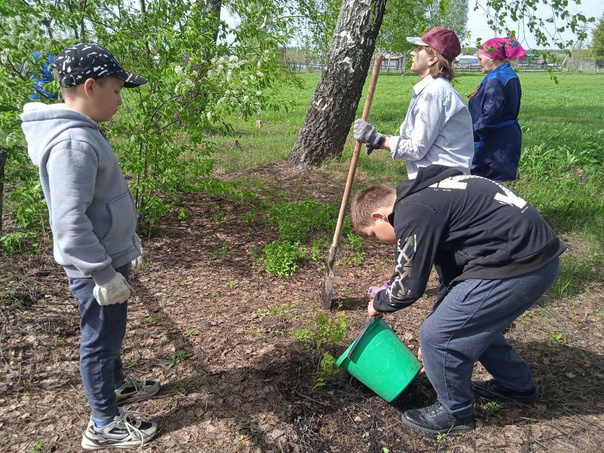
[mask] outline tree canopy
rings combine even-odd
[[[232,28],[218,18],[216,8],[221,2],[170,0],[90,0],[85,2],[37,0],[10,1],[0,0],[0,96],[3,106],[0,116],[0,146],[8,147],[10,160],[26,162],[18,114],[32,92],[31,72],[40,64],[32,52],[38,51],[45,55],[55,55],[68,45],[77,41],[94,41],[106,46],[125,67],[148,78],[150,82],[136,90],[125,90],[122,110],[106,128],[110,139],[115,139],[124,171],[132,178],[131,188],[139,210],[140,220],[153,224],[157,218],[170,209],[179,191],[198,188],[212,171],[212,163],[208,157],[213,147],[208,137],[213,130],[228,130],[228,117],[236,114],[246,117],[265,109],[276,108],[270,91],[290,79],[279,57],[279,49],[291,39],[292,32],[287,19],[279,19],[287,11],[278,1],[260,0],[253,2],[234,0],[229,3],[229,8],[244,19]]]
[[[600,19],[596,27],[593,31],[591,44],[589,48],[593,59],[598,67],[604,67],[604,14]]]

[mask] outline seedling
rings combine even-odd
[[[346,235],[352,247],[353,255],[349,258],[349,262],[354,266],[357,266],[363,263],[364,259],[365,259],[365,255],[363,251],[364,242],[363,238],[351,232]]]
[[[298,241],[294,243],[286,241],[273,241],[272,243],[265,246],[263,255],[259,260],[265,267],[266,272],[274,275],[278,278],[289,277],[295,273],[298,268],[298,262],[306,257],[301,251]]]
[[[343,340],[346,334],[346,319],[344,313],[339,313],[336,320],[332,320],[324,312],[318,312],[313,320],[308,322],[305,328],[301,329],[294,329],[293,334],[295,339],[303,341],[305,346],[309,351],[311,356],[316,362],[315,382],[314,387],[319,387],[325,385],[325,383],[341,370],[335,366],[336,360],[327,350],[328,347],[335,346]]]
[[[246,223],[252,223],[256,217],[256,212],[252,211],[248,211],[240,217],[241,222]]]
[[[159,315],[153,313],[148,316],[143,318],[139,318],[139,323],[142,324],[155,325],[159,325],[160,323],[160,319]]]
[[[181,351],[177,351],[177,352],[171,355],[170,358],[169,362],[168,367],[172,367],[181,362],[185,360],[188,356],[187,352]]]
[[[501,404],[497,402],[493,401],[490,401],[485,404],[486,411],[487,409],[485,416],[486,421],[488,421],[492,415],[501,410],[502,408]]]
[[[214,212],[214,218],[215,222],[219,225],[223,223],[225,217],[220,205],[216,203],[212,203],[212,209]]]
[[[212,258],[217,259],[223,259],[227,256],[228,248],[226,242],[223,242],[220,247],[219,249],[213,251],[212,254]]]
[[[181,208],[178,215],[178,220],[187,222],[188,224],[190,221],[190,217],[187,211],[183,208]]]
[[[501,405],[497,402],[493,401],[490,401],[486,403],[485,406],[491,413],[495,413],[501,410],[502,409]]]
[[[564,338],[564,334],[561,332],[556,332],[552,331],[551,333],[552,339],[556,342],[562,342]]]

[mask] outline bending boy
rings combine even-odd
[[[359,193],[353,201],[351,211],[353,225],[356,232],[364,236],[376,236],[380,241],[396,245],[395,269],[388,288],[378,292],[368,306],[369,315],[396,311],[412,304],[423,295],[433,264],[438,272],[440,282],[437,301],[432,312],[420,328],[420,345],[426,374],[437,393],[437,402],[432,406],[404,411],[403,421],[408,427],[433,434],[468,431],[474,428],[474,395],[490,400],[510,399],[525,403],[537,400],[539,396],[527,363],[517,355],[502,333],[515,319],[532,306],[554,281],[559,269],[559,255],[567,248],[533,206],[507,188],[483,177],[464,175],[456,169],[433,165],[420,169],[416,179],[401,182],[396,190],[385,186],[374,186]],[[494,379],[487,381],[470,381],[475,361],[480,361]]]
[[[80,348],[80,370],[86,396],[93,413],[81,442],[83,449],[138,446],[151,439],[158,431],[155,423],[138,420],[118,407],[118,403],[140,400],[155,395],[161,386],[157,381],[131,379],[123,374],[120,354],[127,318],[127,301],[134,293],[127,281],[132,261],[137,261],[142,252],[136,233],[136,216],[134,203],[113,150],[100,131],[98,123],[111,120],[121,104],[120,92],[122,87],[133,88],[148,82],[145,78],[126,72],[108,50],[96,44],[79,43],[64,50],[55,60],[57,75],[65,103],[52,105],[37,103],[26,104],[21,117],[31,159],[38,169],[50,216],[55,260],[63,266],[69,279],[69,288],[77,301],[80,314],[81,343]]]

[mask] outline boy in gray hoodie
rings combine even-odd
[[[100,45],[89,43],[79,43],[65,49],[55,60],[55,68],[65,103],[50,105],[39,103],[26,104],[21,115],[23,130],[27,139],[29,156],[37,167],[49,212],[55,260],[63,266],[68,277],[70,290],[78,302],[82,338],[80,348],[80,368],[83,384],[92,415],[81,442],[82,448],[93,449],[142,445],[157,433],[156,423],[138,420],[118,407],[118,403],[141,400],[156,395],[161,385],[156,381],[132,379],[124,375],[120,355],[127,320],[127,301],[134,293],[127,280],[132,264],[139,262],[142,252],[136,233],[136,214],[133,200],[112,148],[99,130],[98,123],[110,120],[121,105],[120,90],[139,86],[147,82],[145,78],[126,72],[111,53]]]

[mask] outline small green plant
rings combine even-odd
[[[351,232],[346,235],[351,245],[351,248],[353,252],[352,256],[348,259],[350,263],[355,266],[362,264],[365,259],[365,255],[363,251],[364,242],[363,238]]]
[[[250,329],[250,333],[254,335],[259,337],[263,337],[264,336],[262,330],[258,327],[253,327],[251,328]]]
[[[503,408],[502,407],[498,402],[494,401],[490,401],[486,403],[485,406],[491,413],[495,413],[501,410]]]
[[[272,243],[265,246],[264,253],[259,259],[264,265],[266,272],[274,275],[279,278],[289,277],[295,273],[298,268],[298,262],[306,257],[301,251],[298,242],[293,243],[289,242],[273,241]]]
[[[438,443],[442,443],[446,441],[447,436],[446,433],[438,433],[436,438],[436,442]]]
[[[158,314],[153,313],[145,317],[143,317],[139,319],[139,323],[141,324],[154,325],[159,325],[160,323],[160,318]]]
[[[222,243],[219,249],[213,251],[212,254],[212,258],[217,259],[224,259],[226,256],[228,251],[228,247],[226,243],[227,242],[222,242]]]
[[[301,329],[296,329],[292,332],[297,340],[303,340],[314,351],[322,352],[325,347],[338,344],[345,337],[346,331],[346,319],[343,313],[338,314],[336,320],[330,319],[326,313],[320,312],[315,314],[315,318],[307,323],[306,327]]]
[[[562,342],[564,338],[564,334],[562,332],[558,332],[552,331],[551,334],[552,339],[556,342]]]
[[[283,316],[287,307],[288,307],[288,304],[284,304],[281,306],[272,306],[271,309],[271,315],[278,318]]]
[[[44,443],[43,440],[37,440],[31,448],[31,452],[34,453],[38,453],[42,451]]]
[[[213,203],[212,205],[212,209],[214,213],[214,218],[215,222],[219,225],[223,223],[225,218],[225,216],[220,205],[217,203]]]
[[[168,367],[172,367],[181,362],[185,360],[188,356],[187,352],[182,351],[178,351],[176,352],[170,356]]]
[[[490,401],[485,404],[486,411],[485,418],[486,422],[487,421],[489,420],[491,416],[498,412],[502,409],[502,405],[499,403],[495,401]]]
[[[187,211],[183,208],[181,208],[177,216],[178,220],[188,222],[186,223],[190,222],[190,217]]]
[[[234,289],[238,287],[238,283],[234,281],[229,281],[227,284],[227,285],[230,289]]]
[[[244,223],[252,223],[255,219],[257,215],[257,213],[253,211],[248,211],[240,217],[241,222]]]
[[[293,334],[295,339],[303,341],[305,346],[309,351],[311,356],[316,362],[316,371],[314,375],[315,382],[314,387],[319,387],[325,385],[327,381],[340,371],[335,365],[336,361],[334,357],[326,350],[336,345],[342,341],[346,334],[346,319],[344,313],[339,313],[335,320],[330,318],[326,313],[318,312],[312,320],[308,322],[305,328],[298,329],[294,329]]]
[[[187,336],[192,336],[196,335],[196,328],[194,327],[189,327],[191,328],[187,328],[184,332],[184,335]]]
[[[315,239],[312,243],[310,253],[310,259],[314,262],[320,262],[322,259],[321,243],[322,241]]]

